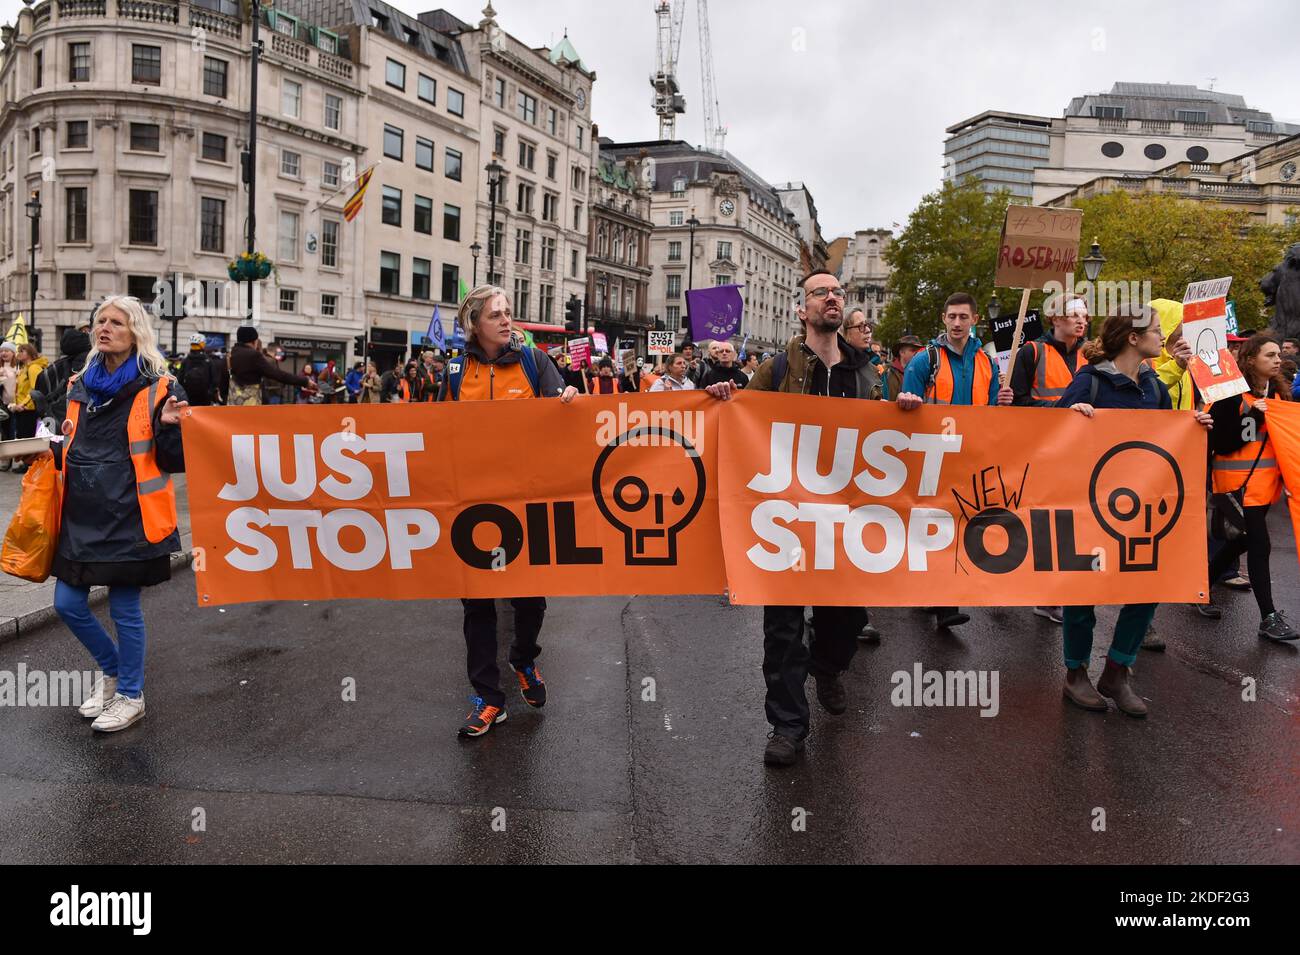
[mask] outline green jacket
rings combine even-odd
[[[790,339],[785,350],[787,368],[778,388],[773,388],[773,379],[776,357],[769,359],[761,364],[755,373],[746,390],[771,391],[805,394],[809,393],[815,364],[820,364],[822,360],[805,344],[805,337],[802,333]],[[867,353],[853,348],[840,336],[839,343],[842,354],[849,360],[858,377],[858,398],[882,399],[881,380],[873,364],[869,361]]]

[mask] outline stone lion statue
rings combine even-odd
[[[1300,337],[1300,242],[1288,247],[1281,262],[1258,283],[1264,295],[1266,305],[1272,307],[1274,311],[1270,326],[1282,337]]]

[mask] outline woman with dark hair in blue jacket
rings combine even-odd
[[[1056,406],[1071,409],[1091,418],[1095,408],[1173,410],[1169,391],[1144,360],[1158,357],[1164,344],[1159,322],[1149,306],[1106,319],[1098,339],[1086,345],[1083,356],[1089,364],[1080,369]],[[1063,697],[1088,710],[1105,711],[1108,707],[1104,697],[1113,699],[1120,710],[1133,717],[1145,717],[1148,706],[1129,684],[1129,672],[1154,615],[1157,604],[1127,604],[1121,609],[1103,673],[1095,689],[1088,677],[1096,618],[1094,606],[1063,606],[1063,634],[1066,675]],[[1212,427],[1210,415],[1195,411],[1198,422],[1208,429]]]

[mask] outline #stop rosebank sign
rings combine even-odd
[[[1205,601],[1204,434],[1190,417],[1150,411],[1101,411],[1091,420],[1064,410],[946,407],[904,412],[889,403],[746,392],[726,403],[701,394],[593,396],[575,400],[348,406],[346,418],[329,406],[188,408],[183,427],[188,479],[199,605],[283,599],[506,597],[729,592],[734,603],[904,606]],[[502,442],[501,434],[546,437]]]

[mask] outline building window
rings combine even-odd
[[[668,244],[667,261],[672,262],[678,262],[682,260],[682,241],[670,241]]]
[[[385,80],[387,85],[391,86],[404,91],[405,85],[405,77],[406,69],[403,64],[388,58],[386,62]]]
[[[516,111],[518,119],[531,125],[536,125],[537,103],[536,98],[520,90],[517,94],[517,107]]]
[[[502,109],[505,109],[507,86],[505,78],[499,76],[495,78],[493,86],[493,100],[496,106]]]
[[[281,263],[296,263],[298,259],[298,244],[299,214],[282,210],[279,215],[278,246],[278,257]]]
[[[445,203],[444,208],[444,239],[452,241],[460,241],[461,219],[461,211],[459,207]]]
[[[541,259],[540,266],[543,271],[555,271],[556,239],[550,236],[543,236],[540,241]]]
[[[1104,156],[1111,158],[1117,158],[1123,155],[1124,147],[1121,143],[1114,141],[1108,141],[1101,146],[1101,150]]]
[[[33,88],[40,88],[43,84],[43,51],[35,51],[34,55]]]
[[[519,142],[519,165],[523,168],[532,171],[534,167],[535,157],[535,146],[521,139]]]
[[[558,155],[555,153],[548,152],[547,159],[547,178],[553,181],[556,179],[557,171]]]
[[[338,295],[331,293],[321,293],[320,313],[321,317],[336,317],[338,313]]]
[[[681,293],[682,277],[679,275],[670,275],[666,277],[666,298],[671,299],[677,299],[681,298]]]
[[[1149,160],[1157,161],[1165,158],[1167,152],[1165,147],[1158,143],[1153,143],[1147,145],[1144,149],[1144,154]]]
[[[333,55],[337,55],[338,51],[338,37],[334,34],[328,31],[322,29],[317,31],[317,45],[319,49],[326,53]]]
[[[491,250],[490,255],[495,258],[499,259],[503,257],[504,223],[500,221],[496,221],[492,226],[490,241]]]
[[[392,252],[381,252],[380,275],[380,292],[387,294],[400,295],[400,255]]]
[[[556,135],[557,131],[557,110],[553,107],[548,107],[547,112],[547,116],[546,127],[548,132],[552,135]]]
[[[530,264],[531,252],[531,231],[524,229],[516,229],[516,236],[515,259],[516,263],[527,265]]]
[[[443,264],[442,269],[440,301],[454,303],[459,300],[459,268],[455,265]]]
[[[385,33],[389,33],[389,17],[373,9],[369,9],[370,17],[370,25],[374,28]]]
[[[224,252],[225,223],[225,201],[220,199],[204,197],[201,200],[201,226],[200,249],[205,252]]]
[[[544,221],[558,223],[558,209],[560,197],[554,193],[544,192],[542,217]]]
[[[505,152],[506,142],[506,131],[500,128],[494,128],[494,156],[503,156]]]
[[[575,124],[576,136],[576,145],[578,149],[584,148],[584,128],[580,125]]]
[[[436,105],[436,81],[432,78],[423,74],[418,74],[417,93],[419,99],[434,105]]]
[[[539,321],[546,323],[551,323],[554,318],[554,310],[555,290],[553,285],[542,285],[539,289]]]
[[[329,268],[338,268],[338,262],[340,231],[340,223],[336,220],[324,219],[321,223],[321,266]]]
[[[1124,107],[1120,106],[1092,106],[1092,117],[1102,119],[1124,119]]]
[[[729,285],[732,281],[732,276],[728,274],[720,274],[715,275],[714,284],[716,286]]]
[[[402,197],[401,190],[385,185],[382,190],[382,223],[401,227]]]
[[[322,160],[322,182],[324,186],[332,188],[339,188],[341,184],[341,164],[328,160]]]
[[[680,326],[681,316],[681,311],[680,306],[666,306],[666,323],[669,330],[675,330]]]
[[[432,235],[432,219],[433,199],[416,195],[414,205],[414,228],[417,233]]]
[[[158,281],[157,277],[150,275],[127,275],[127,295],[138,299],[143,303],[151,303],[156,295],[155,286]]]
[[[156,246],[158,234],[158,192],[153,190],[129,190],[129,243],[135,245]]]
[[[412,298],[427,300],[431,297],[431,263],[428,259],[412,258]]]
[[[575,202],[573,206],[573,224],[572,228],[576,231],[582,231],[582,215],[583,207],[581,203]]]
[[[669,226],[680,226],[684,224],[684,212],[681,210],[675,210],[669,212]]]
[[[282,83],[282,114],[292,118],[299,118],[301,109],[302,85],[296,82],[286,79]]]
[[[579,258],[579,251],[576,249],[571,249],[571,262],[570,277],[574,278],[578,278],[579,274],[579,267],[580,263]]]
[[[80,148],[88,148],[89,144],[88,129],[88,121],[83,120],[79,121],[69,121],[66,125],[66,147],[71,149]]]
[[[1207,123],[1208,116],[1207,111],[1179,109],[1175,111],[1175,118],[1178,122],[1204,124]]]
[[[729,241],[717,241],[717,250],[716,259],[730,261],[732,254],[732,243]]]
[[[154,152],[160,152],[160,128],[157,124],[130,123],[130,149],[135,151]]]
[[[417,136],[415,142],[415,163],[418,168],[432,171],[434,167],[434,142]]]
[[[449,87],[447,93],[447,111],[453,115],[464,117],[464,94],[459,91]]]
[[[336,131],[341,130],[341,117],[343,101],[341,97],[333,94],[326,93],[324,100],[324,124],[325,128]]]
[[[400,161],[403,157],[404,131],[400,129],[386,124],[384,128],[384,155],[389,158],[393,158]]]
[[[527,320],[528,315],[530,282],[526,279],[516,278],[514,284],[513,309],[515,320]]]
[[[201,155],[203,159],[226,162],[227,158],[227,137],[219,134],[204,132],[202,136],[201,147]]]
[[[287,177],[297,179],[301,177],[301,154],[287,149],[282,149],[281,154],[280,175]]]
[[[69,44],[69,83],[86,82],[90,81],[91,59],[91,44],[87,42],[74,42]]]
[[[584,190],[585,184],[585,173],[583,169],[579,167],[574,167],[572,171],[572,184],[574,190],[580,192]]]
[[[686,179],[683,177],[675,177],[672,181],[672,186],[671,193],[672,197],[681,197],[685,195],[686,187]]]
[[[64,273],[64,300],[86,300],[87,278],[85,273]]]
[[[226,98],[228,85],[228,62],[212,57],[204,57],[203,80],[204,95],[222,98]]]
[[[278,307],[281,312],[295,313],[298,309],[298,291],[281,287],[279,290],[279,296]]]
[[[457,149],[445,148],[445,156],[444,173],[447,178],[457,181],[461,181],[462,177],[462,155]]]
[[[289,37],[296,39],[298,31],[298,22],[296,18],[277,11],[271,23],[272,28],[277,32]]]
[[[88,189],[84,187],[70,187],[65,190],[66,209],[65,226],[65,241],[71,243],[87,242]]]
[[[518,185],[516,211],[522,213],[531,213],[533,204],[534,187],[530,184],[521,181]]]

